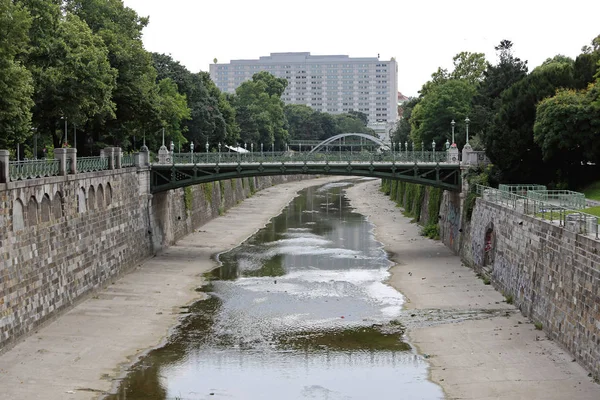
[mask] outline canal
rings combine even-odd
[[[441,399],[444,395],[439,387],[428,381],[427,363],[403,338],[403,296],[385,283],[391,263],[380,243],[375,240],[372,225],[360,214],[353,212],[343,193],[350,181],[309,188],[303,191],[270,223],[237,248],[219,255],[220,267],[207,275],[207,284],[200,289],[210,297],[181,310],[185,317],[164,346],[152,351],[132,368],[110,400],[215,399]]]

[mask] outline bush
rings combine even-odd
[[[421,235],[435,240],[439,240],[440,236],[439,225],[437,224],[428,224],[427,226],[423,227],[421,231]]]

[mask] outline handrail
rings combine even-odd
[[[529,197],[520,195],[504,190],[497,189],[477,184],[475,192],[485,200],[513,209],[524,214],[552,222],[556,222],[561,226],[576,233],[595,235],[596,240],[599,238],[600,220],[597,216],[585,213],[580,209],[574,209]]]
[[[53,159],[43,159],[39,160],[11,161],[9,163],[9,176],[12,181],[56,176],[60,174],[60,164],[59,160]]]
[[[91,157],[77,157],[77,168],[78,172],[91,172],[105,170],[109,169],[109,161],[107,157],[97,156]]]
[[[316,153],[302,152],[255,152],[241,153],[229,152],[217,153],[213,152],[209,153],[173,153],[171,159],[173,164],[212,164],[235,163],[286,163],[309,162],[348,163],[383,162],[406,163],[447,163],[448,155],[444,152],[429,152],[416,151],[412,152],[388,152],[380,153],[358,152],[351,153],[345,152]]]

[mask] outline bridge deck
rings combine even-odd
[[[296,159],[289,157],[284,158],[271,156],[256,157],[246,154],[233,157],[228,155],[219,162],[218,155],[212,154],[198,155],[198,159],[191,155],[176,157],[178,161],[183,161],[186,156],[188,161],[168,164],[152,164],[151,189],[154,193],[190,185],[228,179],[258,176],[303,174],[314,175],[361,176],[388,179],[394,179],[437,187],[452,191],[460,191],[460,165],[456,163],[439,162],[435,158],[430,156],[428,161],[386,160],[374,160],[377,156],[362,160],[337,159],[330,157],[319,160]],[[217,158],[216,162],[210,162],[215,155]]]

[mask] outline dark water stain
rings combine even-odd
[[[319,330],[307,332],[298,332],[285,336],[279,338],[280,346],[285,349],[290,348],[298,350],[311,351],[333,350],[338,351],[379,351],[383,350],[394,351],[407,351],[411,349],[410,345],[402,341],[401,337],[403,330],[395,333],[385,332],[378,326],[372,326],[370,327],[361,327],[333,330]]]

